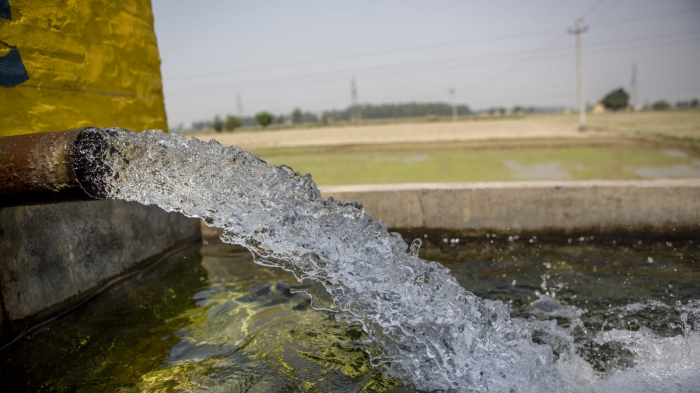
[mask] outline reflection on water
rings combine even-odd
[[[637,168],[633,171],[638,175],[645,178],[659,179],[668,178],[695,178],[700,177],[700,160],[694,159],[687,164],[683,164],[666,166],[650,166]]]
[[[298,392],[317,391],[352,392],[363,391],[384,391],[397,384],[371,369],[366,352],[356,345],[366,337],[359,327],[336,321],[328,312],[311,310],[308,295],[293,292],[308,286],[298,283],[290,273],[256,265],[247,251],[229,246],[205,246],[200,257],[197,247],[173,257],[145,275],[118,286],[68,317],[43,329],[0,355],[0,378],[4,386],[15,390],[102,391],[198,391],[255,392],[288,391]]]
[[[663,149],[663,153],[670,157],[681,158],[687,158],[688,154],[682,151],[673,149],[665,149],[664,151]]]
[[[503,163],[508,169],[514,172],[513,178],[525,180],[568,180],[572,178],[567,172],[561,169],[559,163],[555,162],[547,162],[528,165],[522,165],[514,160],[508,160]]]
[[[307,295],[295,292],[308,287],[284,271],[255,265],[247,251],[217,244],[180,253],[143,275],[111,289],[71,315],[44,328],[0,355],[0,377],[5,391],[39,390],[54,391],[151,391],[292,392],[323,391],[346,392],[401,391],[400,381],[384,377],[372,368],[361,344],[366,337],[359,326],[336,321],[331,313],[311,309]],[[553,345],[555,352],[564,357],[564,347],[574,342],[577,352],[602,378],[597,387],[614,389],[626,369],[648,374],[684,366],[676,358],[652,359],[644,340],[656,340],[655,348],[666,354],[684,351],[682,337],[690,333],[700,306],[698,255],[700,250],[695,242],[575,238],[546,244],[534,237],[491,236],[487,239],[439,238],[421,247],[421,256],[444,263],[464,287],[481,297],[505,301],[512,313],[540,326],[535,339]],[[573,332],[570,337],[552,337],[563,329]],[[698,348],[690,335],[687,350]]]

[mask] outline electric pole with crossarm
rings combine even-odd
[[[582,131],[586,129],[586,117],[585,94],[583,79],[582,61],[581,42],[581,34],[585,33],[589,27],[580,25],[584,19],[580,18],[575,21],[575,25],[574,29],[569,29],[569,34],[576,36],[577,69],[578,91],[579,122],[579,130]]]
[[[455,101],[455,89],[453,88],[452,87],[449,91],[451,98],[452,113],[453,121],[457,121],[457,113]]]
[[[361,123],[362,117],[361,113],[361,109],[358,103],[358,94],[355,79],[353,76],[351,83],[351,91],[352,105],[355,113],[355,120],[358,124]]]

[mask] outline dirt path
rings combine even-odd
[[[460,122],[419,123],[333,127],[271,131],[262,131],[227,133],[203,133],[187,134],[203,140],[214,138],[226,146],[236,145],[246,149],[256,149],[311,146],[328,146],[378,144],[420,143],[443,142],[464,142],[475,141],[554,138],[561,139],[584,139],[605,137],[605,135],[597,132],[578,132],[574,122],[564,121],[553,121],[541,118],[526,118],[522,119],[464,121]]]

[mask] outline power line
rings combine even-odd
[[[372,71],[397,70],[416,68],[432,68],[450,64],[459,65],[468,65],[475,62],[480,63],[486,60],[502,59],[501,64],[506,64],[511,60],[528,61],[529,57],[564,51],[568,53],[568,49],[558,49],[546,50],[565,36],[559,36],[552,41],[534,51],[509,52],[487,56],[473,56],[425,61],[398,65],[367,67],[359,69],[355,68],[331,71],[323,74],[315,73],[262,79],[253,81],[237,82],[209,85],[177,88],[171,90],[179,91],[188,91],[221,87],[231,87],[243,85],[257,85],[261,83],[273,83],[278,81],[282,84],[292,78],[297,82],[306,79],[314,80],[326,76],[343,76],[358,71],[367,75],[371,75]],[[624,45],[644,41],[654,41],[667,38],[673,38],[681,36],[696,35],[699,31],[681,32],[659,35],[652,35],[622,39],[617,39],[594,42],[588,45],[588,49],[616,45]],[[492,60],[488,61],[488,65],[493,64]],[[513,70],[509,70],[503,74],[506,74]]]
[[[581,19],[587,18],[606,0],[600,0],[596,2],[596,3],[580,16]]]
[[[587,56],[594,56],[612,53],[618,54],[619,53],[632,51],[641,49],[645,49],[659,47],[667,47],[677,45],[694,44],[698,44],[698,39],[694,37],[693,38],[673,41],[665,41],[642,45],[617,47],[594,49],[587,49]],[[546,57],[538,57],[527,60],[522,60],[519,62],[531,62],[549,59],[562,58],[571,56],[569,51],[565,53],[553,54]],[[482,84],[477,87],[482,87],[486,84]]]
[[[660,19],[673,16],[684,15],[688,15],[700,12],[700,9],[691,9],[678,12],[659,13],[629,17],[620,19],[603,20],[593,23],[597,27],[601,27],[631,23],[656,19]]]
[[[674,45],[697,44],[697,38],[681,40],[656,42],[651,44],[632,46],[625,46],[621,48],[601,48],[601,50],[587,50],[588,55],[592,56],[611,53],[620,53],[634,50],[651,48],[656,47],[666,47]],[[339,80],[339,76],[334,76],[323,79],[293,81],[286,83],[277,83],[266,85],[256,84],[254,88],[245,89],[248,91],[257,91],[275,89],[282,87],[297,85],[312,85],[326,83]],[[411,70],[408,72],[399,73],[391,70],[380,72],[362,74],[367,78],[386,76],[390,76],[415,75],[417,72],[432,71],[438,68],[442,71],[459,68],[464,68],[465,66],[460,64],[456,66],[454,65],[427,68],[425,67],[421,70]],[[197,94],[187,93],[186,95],[176,96],[171,94],[167,94],[166,99],[170,100],[175,99],[186,99],[227,94],[231,93],[230,89],[213,91],[207,88],[202,94]],[[532,56],[527,60],[515,60],[519,64],[525,62],[533,62],[570,56],[570,50],[565,52],[553,53],[548,56]],[[473,67],[490,66],[508,64],[501,61],[496,62],[471,65]],[[476,86],[471,86],[472,89],[484,87],[487,84],[481,84]]]
[[[697,44],[697,38],[690,39],[660,42],[648,45],[627,46],[623,48],[612,48],[601,50],[589,50],[588,55],[592,56],[611,53],[618,53],[661,46],[666,47],[674,45],[693,44]],[[311,85],[325,83],[339,79],[335,76],[331,78],[320,79],[308,81],[299,81],[290,83],[282,84],[277,83],[268,85],[259,85],[247,91],[255,91],[275,89],[286,86],[303,84],[304,85]],[[379,73],[365,74],[366,78],[386,76],[391,76],[414,75],[418,73],[427,71],[432,72],[436,67],[429,68],[431,69],[416,70],[400,73],[393,71],[387,71]],[[533,57],[527,61],[519,60],[518,63],[529,62],[533,62],[550,59],[561,58],[570,56],[570,52],[547,56]],[[207,90],[205,93],[196,95],[190,94],[186,96],[181,96],[178,98],[192,98],[216,95],[229,94],[231,90],[223,90],[215,91]],[[472,65],[475,66],[486,66],[501,65],[505,63],[501,62],[494,62],[496,63]],[[448,67],[439,67],[443,70],[446,70],[465,67],[461,65],[457,66],[452,65]],[[179,97],[168,94],[167,99],[177,98]],[[476,87],[483,87],[481,84]],[[472,89],[476,88],[472,85]]]
[[[244,72],[266,70],[294,66],[325,63],[388,55],[393,54],[421,51],[428,49],[446,48],[468,44],[479,44],[511,39],[529,38],[538,36],[549,35],[561,30],[557,29],[552,28],[546,29],[534,30],[505,35],[497,35],[484,38],[442,42],[410,46],[400,47],[392,49],[363,52],[354,55],[320,58],[280,64],[278,63],[265,64],[260,66],[237,69],[227,68],[209,72],[205,74],[199,73],[172,77],[171,80],[181,80],[198,79],[204,77],[225,75],[233,73],[240,73]]]
[[[561,36],[534,51],[528,51],[517,54],[508,53],[500,54],[490,57],[472,57],[452,59],[446,62],[438,63],[432,61],[389,66],[372,67],[361,70],[360,75],[366,76],[390,74],[397,75],[396,71],[430,70],[435,69],[447,70],[457,68],[513,64],[516,65],[498,74],[498,78],[513,71],[520,63],[570,55],[570,49],[558,48],[546,49],[564,38]],[[350,70],[339,70],[324,74],[315,73],[293,76],[291,82],[289,76],[226,84],[220,84],[204,86],[196,86],[174,90],[179,93],[187,93],[191,91],[204,90],[208,91],[212,88],[228,88],[246,86],[253,86],[255,91],[262,85],[269,84],[274,87],[298,84],[314,84],[318,82],[345,77]],[[628,46],[630,45],[646,43],[675,44],[667,40],[671,38],[685,37],[697,35],[700,31],[637,37],[633,39],[618,39],[595,42],[587,45],[589,52],[598,53],[606,53],[610,51],[596,50],[610,48],[617,52],[621,50],[646,48],[651,46]],[[474,89],[494,81],[488,80],[472,86],[468,89]],[[614,47],[625,46],[619,50]]]
[[[541,50],[530,54],[525,58],[521,60],[513,66],[506,69],[495,76],[487,80],[482,81],[476,84],[469,87],[468,90],[473,90],[490,84],[496,81],[520,68],[522,63],[534,58],[542,54],[542,50],[552,46],[562,39],[562,37],[555,37],[557,38],[541,47]]]
[[[188,80],[253,71],[258,71],[304,65],[325,63],[402,53],[458,46],[469,44],[478,44],[511,39],[529,38],[539,36],[550,35],[561,31],[560,27],[547,29],[533,30],[504,35],[499,35],[475,39],[433,43],[401,47],[390,49],[365,52],[352,55],[323,58],[319,58],[287,63],[264,64],[259,66],[238,69],[228,68],[209,72],[177,76],[164,79],[173,80]],[[700,8],[678,12],[672,12],[660,14],[650,14],[627,18],[600,21],[593,24],[597,26],[606,26],[629,23],[680,15],[685,15],[700,12]],[[589,14],[599,6],[604,1],[602,0],[584,14]]]
[[[494,77],[471,86],[470,89],[475,89],[489,84],[500,79],[505,76],[510,74],[520,68],[520,63],[529,61],[531,57],[527,56],[511,67],[498,74]],[[693,35],[700,34],[700,31],[696,31],[692,32],[673,33],[669,34],[638,37],[641,41],[655,41],[669,37],[673,38],[681,36]],[[588,47],[594,49],[602,47],[618,45],[625,45],[629,43],[630,39],[617,39],[591,43]],[[559,41],[564,37],[557,37],[554,41],[549,44],[542,47],[540,51],[535,52],[531,54],[532,57],[539,56],[544,54],[562,52],[562,50],[558,49],[551,51],[547,51],[543,49],[550,47]]]

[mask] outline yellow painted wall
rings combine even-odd
[[[3,0],[10,5],[11,19],[0,18],[0,58],[7,55],[13,47],[17,47],[29,79],[13,87],[0,86],[0,136],[61,130],[89,126],[116,126],[141,131],[147,129],[167,129],[160,71],[160,62],[154,30],[153,17],[150,0]]]

